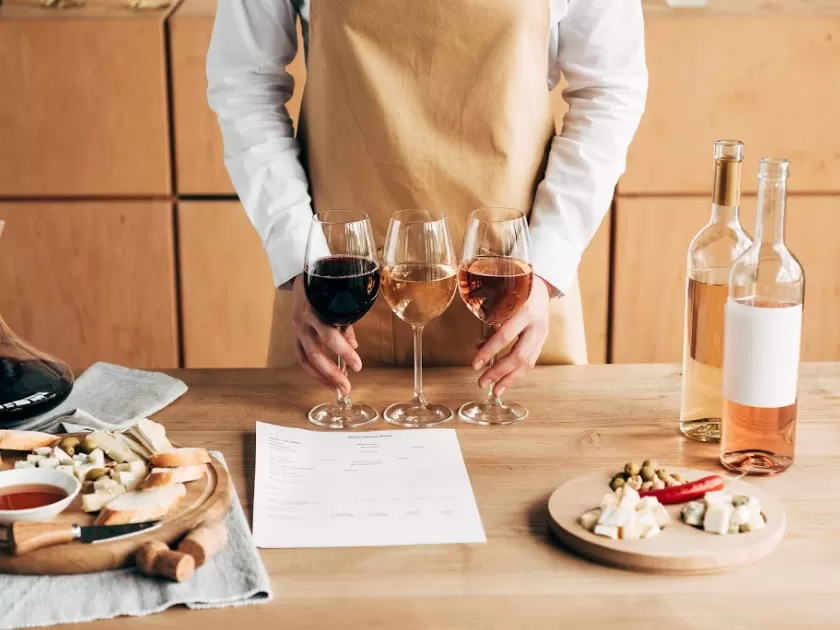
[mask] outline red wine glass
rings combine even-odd
[[[484,208],[472,212],[467,222],[458,274],[459,293],[467,306],[488,327],[491,334],[523,307],[529,298],[533,282],[529,229],[526,216],[521,211],[505,208]],[[487,398],[482,402],[468,402],[459,409],[459,416],[466,422],[483,425],[507,425],[520,422],[528,416],[528,410],[518,403],[504,403],[493,392],[494,383],[491,383]],[[489,362],[488,368],[495,362],[495,357]]]
[[[343,332],[367,313],[375,302],[380,286],[380,266],[376,257],[372,228],[367,214],[357,210],[330,210],[314,214],[307,241],[304,275],[305,292],[310,305],[319,319]],[[339,392],[336,401],[318,405],[310,410],[308,417],[313,424],[334,429],[355,428],[377,420],[378,413],[372,406],[353,403]],[[346,374],[345,362],[338,356],[338,368]]]

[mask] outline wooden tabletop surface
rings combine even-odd
[[[456,428],[488,539],[488,544],[381,548],[268,550],[261,552],[272,579],[275,601],[264,605],[205,611],[175,609],[148,617],[86,624],[84,628],[168,628],[213,630],[235,628],[283,628],[288,630],[385,629],[547,629],[572,628],[634,630],[657,628],[703,629],[726,627],[773,629],[834,628],[840,615],[840,364],[805,365],[802,371],[796,464],[785,475],[755,482],[773,493],[787,509],[788,533],[775,553],[755,566],[727,574],[677,578],[632,573],[594,565],[567,552],[549,535],[545,507],[550,493],[563,482],[590,471],[619,469],[627,459],[655,458],[664,465],[718,470],[715,446],[689,442],[677,434],[680,374],[675,366],[540,367],[524,383],[507,394],[531,408],[531,417],[518,427],[498,428],[448,424]],[[254,428],[257,421],[308,428],[304,415],[310,406],[330,396],[293,371],[177,371],[191,389],[182,399],[156,416],[179,442],[223,451],[249,515],[254,467]],[[353,377],[355,398],[381,407],[410,395],[410,372],[367,369]],[[470,370],[441,369],[426,371],[427,396],[455,406],[479,393]],[[393,428],[380,420],[371,430]]]

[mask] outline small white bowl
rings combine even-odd
[[[54,503],[41,507],[19,510],[0,510],[0,525],[6,525],[20,521],[30,521],[41,522],[51,520],[67,508],[78,494],[81,488],[81,483],[77,478],[66,473],[50,469],[28,468],[7,470],[0,472],[0,490],[13,486],[24,485],[45,485],[57,487],[68,494],[65,498]]]

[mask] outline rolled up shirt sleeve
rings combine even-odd
[[[286,105],[293,93],[294,79],[285,69],[297,53],[296,15],[290,0],[219,0],[207,59],[208,101],[212,110],[216,113],[223,136],[226,167],[247,215],[262,241],[270,261],[275,286],[282,286],[303,271],[306,244],[312,213],[307,177],[299,158],[299,148]]]
[[[639,0],[569,0],[567,13],[559,23],[558,65],[568,84],[562,95],[569,106],[561,132],[552,141],[545,177],[538,187],[531,216],[532,255],[535,272],[552,286],[554,294],[566,293],[576,280],[580,258],[609,210],[618,178],[625,170],[627,149],[638,127],[645,105],[648,81],[645,58],[643,17]]]

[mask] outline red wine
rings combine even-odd
[[[380,271],[378,263],[367,258],[352,256],[332,256],[319,259],[309,265],[305,274],[305,291],[311,306],[318,317],[326,323],[338,327],[349,326],[365,315],[373,305],[379,291],[380,283]]]
[[[490,326],[497,327],[503,324],[525,304],[530,296],[533,279],[533,271],[531,265],[518,259],[503,257],[478,257],[470,261],[462,263],[458,272],[459,288],[465,303],[476,316]]]
[[[66,368],[51,361],[31,360],[22,360],[0,357],[0,427],[12,426],[24,420],[49,411],[65,400],[73,388],[71,376]]]

